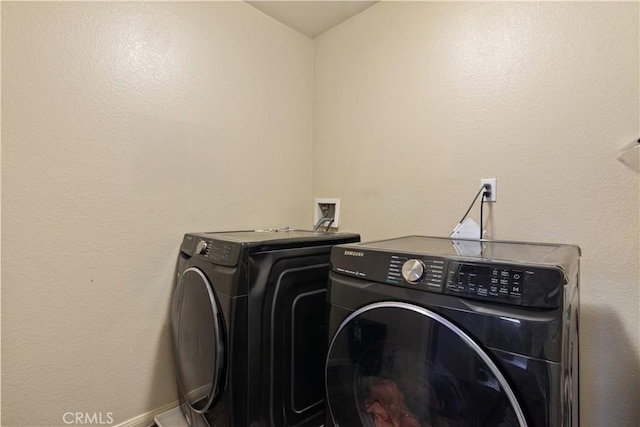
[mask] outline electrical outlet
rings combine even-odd
[[[316,198],[314,201],[314,227],[318,222],[319,220],[326,217],[333,218],[333,221],[330,226],[332,228],[339,228],[340,206],[340,198]],[[320,229],[324,228],[328,225],[329,221],[320,225]]]
[[[488,202],[496,202],[497,198],[497,182],[496,178],[490,178],[486,179],[481,179],[481,186],[485,186],[483,185],[487,184],[490,186],[489,193],[485,199],[484,200]]]

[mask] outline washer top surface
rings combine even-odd
[[[406,236],[402,237],[371,242],[365,242],[351,245],[359,249],[420,255],[459,258],[470,258],[480,261],[501,261],[562,266],[572,265],[580,255],[580,248],[576,245],[483,240],[454,239],[442,237],[416,236]]]
[[[387,240],[334,246],[331,256],[332,273],[392,287],[389,292],[394,293],[399,288],[450,295],[466,299],[540,309],[556,309],[563,306],[565,285],[569,293],[577,289],[580,249],[574,245],[457,239],[421,236],[408,236]]]

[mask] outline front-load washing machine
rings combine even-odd
[[[366,426],[427,427],[489,426],[577,427],[579,423],[578,368],[579,261],[580,251],[577,246],[496,241],[470,241],[414,236],[375,242],[335,246],[331,254],[329,348],[325,367],[326,378],[327,426],[353,427]]]
[[[190,425],[215,427],[298,426],[316,427],[324,423],[323,372],[326,349],[326,290],[328,278],[330,249],[336,244],[360,241],[358,234],[280,230],[185,234],[182,242],[178,266],[178,276],[171,309],[171,318],[178,385],[183,413]]]

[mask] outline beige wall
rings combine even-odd
[[[581,331],[581,413],[583,426],[630,426],[639,424],[640,362],[638,231],[638,175],[616,160],[620,148],[639,136],[638,3],[560,3],[550,2],[530,3],[382,2],[316,39],[314,77],[314,197],[341,197],[341,229],[360,231],[365,240],[408,234],[448,235],[478,190],[480,178],[498,178],[498,202],[489,208],[488,236],[492,238],[574,243],[582,246]]]
[[[498,177],[498,203],[489,209],[488,232],[492,238],[569,242],[582,246],[582,413],[584,426],[639,424],[639,341],[638,176],[615,160],[619,148],[638,135],[638,3],[381,3],[312,42],[241,3],[2,3],[2,425],[61,425],[64,411],[113,412],[117,424],[175,400],[167,312],[178,245],[184,231],[289,225],[306,228],[311,223],[311,197],[342,197],[341,229],[361,232],[365,240],[412,233],[447,235],[467,207],[482,177]]]
[[[281,25],[242,2],[156,3],[84,2],[2,3],[2,425],[62,425],[65,411],[102,412],[105,422],[110,411],[116,424],[176,400],[168,327],[168,306],[179,245],[184,232],[282,226],[305,227],[311,223],[312,41]]]

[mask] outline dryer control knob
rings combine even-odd
[[[419,260],[415,259],[410,259],[403,264],[402,269],[402,274],[405,280],[410,283],[415,284],[420,282],[424,278],[425,274],[425,266],[423,262]]]
[[[205,240],[201,240],[197,243],[196,248],[196,253],[199,254],[204,254],[206,251],[208,247],[208,242],[204,241]]]

